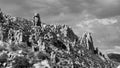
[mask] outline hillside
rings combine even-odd
[[[39,26],[34,25],[34,21],[31,21],[23,18],[17,17],[12,17],[8,15],[6,15],[1,12],[0,13],[0,44],[1,42],[0,49],[0,67],[3,68],[116,68],[118,64],[106,58],[99,50],[99,49],[94,47],[93,40],[91,34],[92,33],[86,33],[80,38],[76,35],[74,33],[70,27],[66,25],[52,25],[43,23]]]
[[[109,52],[108,57],[112,60],[120,63],[120,54],[110,53]]]

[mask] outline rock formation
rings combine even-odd
[[[39,13],[35,13],[34,18],[33,16],[34,21],[34,25],[37,26],[41,26],[40,14]]]
[[[37,14],[35,17],[35,21],[31,21],[23,18],[17,17],[13,17],[6,15],[2,13],[3,14],[0,14],[0,23],[1,32],[0,37],[1,41],[0,48],[0,68],[8,68],[6,67],[13,68],[116,68],[117,65],[118,64],[108,59],[103,60],[99,55],[94,53],[95,47],[94,49],[93,40],[91,34],[92,33],[86,33],[80,38],[76,35],[74,33],[70,27],[66,25],[51,25],[43,23],[41,23],[40,18],[41,17]],[[8,17],[3,17],[6,16]],[[37,23],[37,27],[36,25]]]

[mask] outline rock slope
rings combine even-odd
[[[12,17],[8,15],[6,15],[1,12],[0,13],[0,55],[0,68],[116,68],[118,64],[106,58],[98,49],[94,47],[92,38],[91,33],[86,33],[81,37],[80,38],[76,35],[74,33],[70,27],[66,25],[51,25],[43,23],[41,23],[41,26],[36,26],[34,25],[34,21],[31,21],[23,18],[17,17]]]

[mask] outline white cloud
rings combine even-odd
[[[109,18],[104,19],[100,19],[94,18],[96,19],[92,19],[88,20],[90,19],[86,20],[80,21],[81,22],[76,25],[78,27],[85,28],[89,28],[89,29],[93,27],[96,27],[96,25],[100,25],[98,26],[103,25],[111,25],[118,22],[116,19],[107,19]]]
[[[105,49],[106,54],[111,53],[116,53],[120,54],[120,46],[114,46],[114,48],[106,50]]]
[[[113,24],[119,22],[115,19],[98,19],[98,22],[104,25],[108,25]]]
[[[120,51],[120,46],[114,46],[115,49],[119,49]]]
[[[78,24],[75,26],[82,28],[84,28],[84,25],[80,24]]]

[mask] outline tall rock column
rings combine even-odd
[[[94,51],[93,39],[92,38],[91,33],[87,33],[87,38],[86,36],[87,44],[88,47],[90,48],[88,49]]]
[[[41,28],[41,24],[40,15],[39,13],[35,13],[34,18],[33,16],[34,22],[34,26],[40,26]]]

